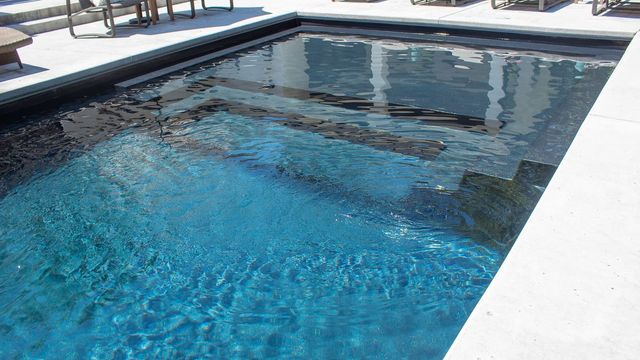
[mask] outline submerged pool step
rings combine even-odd
[[[344,109],[408,120],[416,120],[432,126],[437,126],[492,135],[497,134],[504,123],[500,121],[486,121],[485,119],[471,116],[451,113],[442,111],[386,102],[372,101],[367,99],[345,95],[336,95],[323,92],[294,88],[278,85],[260,83],[237,79],[218,77],[208,77],[197,82],[205,86],[220,86],[258,93],[268,94],[312,102],[318,104],[326,105]]]
[[[313,118],[300,114],[280,112],[276,110],[220,98],[208,98],[204,101],[196,103],[189,103],[188,111],[182,111],[174,106],[171,112],[165,108],[160,115],[160,119],[171,119],[171,121],[194,120],[206,118],[215,112],[226,112],[256,119],[270,121],[297,130],[316,133],[328,139],[342,140],[361,145],[365,145],[375,149],[413,156],[425,160],[433,160],[446,148],[445,144],[439,141],[403,137],[381,131],[366,129],[343,123],[336,123],[322,119]]]
[[[536,162],[550,164],[558,166],[568,149],[583,121],[585,116],[584,109],[592,106],[599,94],[601,89],[592,85],[594,82],[605,81],[605,79],[597,79],[607,75],[597,72],[584,72],[584,78],[576,83],[572,89],[573,93],[581,94],[578,96],[568,96],[546,116],[549,120],[545,122],[545,127],[541,129],[538,138],[530,146],[525,158]]]
[[[348,124],[342,130],[350,129],[353,135],[360,129],[379,131],[376,137],[382,139],[381,133],[391,134],[395,142],[401,140],[395,148],[390,137],[384,138],[384,144],[367,140],[366,143],[377,148],[414,156],[424,159],[434,159],[433,152],[425,153],[420,149],[410,149],[409,145],[417,140],[447,144],[447,151],[439,153],[430,166],[434,176],[427,181],[435,188],[457,189],[463,174],[474,162],[480,151],[503,154],[507,152],[504,143],[489,133],[495,133],[482,126],[479,118],[462,117],[463,121],[456,123],[456,115],[435,115],[429,110],[412,110],[413,118],[404,118],[409,115],[402,110],[407,107],[398,106],[384,111],[397,116],[350,109],[363,107],[374,110],[382,108],[366,100],[351,98],[340,107],[334,106],[335,102],[332,95],[319,93],[312,96],[310,92],[301,92],[291,88],[263,86],[263,90],[257,91],[256,83],[222,79],[211,77],[198,77],[190,80],[183,79],[174,81],[171,85],[166,84],[161,90],[151,90],[140,93],[137,97],[140,101],[157,102],[157,116],[165,117],[182,112],[188,112],[206,102],[216,99],[236,104],[235,108],[239,110],[241,102],[246,107],[261,109],[262,114],[253,114],[249,116],[266,115],[270,113],[294,114],[298,117],[302,117],[339,125]],[[469,123],[475,123],[474,130],[470,131]],[[283,94],[271,94],[277,90]],[[222,86],[229,83],[235,87]],[[311,99],[297,99],[307,97],[311,95]],[[514,171],[505,176],[513,176]],[[240,89],[241,87],[253,89],[249,90]],[[334,127],[331,131],[341,130]]]
[[[447,144],[447,151],[439,155],[432,165],[434,173],[439,173],[449,179],[445,182],[448,189],[455,189],[465,170],[480,171],[493,176],[510,179],[515,175],[520,157],[511,161],[505,158],[509,156],[510,150],[502,137],[504,123],[496,120],[486,120],[479,118],[384,102],[376,102],[356,97],[331,94],[281,86],[273,86],[251,81],[217,77],[213,71],[207,70],[183,79],[173,80],[154,90],[147,90],[138,95],[138,99],[145,100],[156,98],[164,103],[162,112],[187,111],[189,106],[213,97],[269,108],[280,112],[301,114],[305,116],[337,123],[347,123],[359,127],[384,131],[402,137],[439,141]],[[458,181],[453,181],[452,172],[457,174]],[[446,186],[441,183],[434,186]]]
[[[466,173],[460,185],[462,190],[471,196],[459,197],[463,200],[461,208],[475,220],[475,228],[481,231],[491,239],[503,239],[503,246],[510,247],[512,243],[525,225],[528,216],[534,208],[548,183],[555,172],[556,166],[522,160],[516,174],[511,181],[471,172]]]
[[[522,229],[530,213],[533,209],[556,170],[556,166],[524,160],[519,165],[516,175],[511,179],[506,179],[470,171],[465,171],[457,191],[451,192],[444,196],[440,191],[424,187],[415,187],[410,195],[403,201],[408,213],[430,216],[434,214],[445,214],[441,218],[450,218],[453,226],[459,227],[461,231],[475,233],[474,238],[492,246],[497,246],[508,249]],[[474,219],[468,222],[459,220],[464,219]]]
[[[186,90],[193,90],[200,85],[202,91],[215,86],[220,86],[260,94],[272,95],[288,99],[300,100],[320,105],[324,105],[349,111],[350,114],[363,114],[378,115],[395,119],[412,120],[425,125],[434,126],[495,136],[505,124],[498,120],[491,120],[465,115],[387,102],[379,102],[352,96],[331,94],[324,92],[315,91],[237,79],[214,76],[213,72],[206,70],[201,74],[180,80],[175,80],[165,84],[160,89],[147,91],[139,95],[139,99],[149,99],[160,96],[164,98],[177,98]]]
[[[481,146],[491,149],[495,148],[496,152],[504,152],[503,145],[498,141],[490,140],[495,137],[479,132],[462,130],[454,126],[441,126],[414,119],[396,118],[385,115],[368,113],[356,110],[352,110],[307,100],[302,100],[285,96],[250,91],[218,85],[213,86],[196,81],[160,95],[155,95],[151,92],[142,94],[137,98],[143,101],[158,101],[162,103],[158,114],[170,114],[180,111],[187,111],[192,108],[211,99],[222,99],[237,103],[244,103],[248,106],[258,107],[284,113],[291,113],[341,124],[349,124],[366,129],[387,132],[398,136],[444,142],[455,142],[461,144],[470,144],[475,148]]]

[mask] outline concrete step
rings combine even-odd
[[[47,0],[36,2],[10,6],[4,6],[0,7],[0,26],[9,26],[30,35],[66,28],[68,25],[66,13],[66,6],[62,0],[57,0],[53,2]],[[73,18],[74,25],[79,25],[102,20],[102,14],[91,13],[93,14],[83,14]],[[135,7],[129,7],[129,8],[114,10],[114,17],[135,13]],[[79,2],[72,2],[72,11],[76,12],[81,10]],[[166,0],[157,0],[159,8],[166,6]],[[187,2],[187,0],[174,0],[174,4]]]
[[[63,15],[55,16],[9,25],[9,26],[30,35],[66,28],[68,27],[68,23],[66,13]],[[97,21],[102,21],[102,14],[92,13],[90,14],[84,14],[74,17],[73,20],[74,25],[80,25]],[[114,16],[118,16],[135,13],[135,8],[131,7],[132,8],[120,9],[114,11]]]
[[[66,6],[64,0],[57,0],[53,1],[49,0],[41,0],[36,2],[17,3],[13,4],[0,6],[0,26],[7,26],[46,18],[50,17],[54,17],[66,14]],[[81,10],[79,2],[75,0],[71,4],[73,12]]]

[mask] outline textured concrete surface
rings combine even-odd
[[[640,184],[640,121],[636,115],[640,109],[640,39],[636,38],[631,44],[585,121],[549,186],[503,265],[448,353],[447,359],[637,359],[640,352]],[[492,10],[486,1],[461,7],[411,6],[408,0],[390,0],[373,3],[334,3],[328,0],[281,0],[277,1],[237,0],[238,9],[231,13],[199,11],[196,20],[180,19],[170,23],[164,14],[159,25],[145,29],[124,29],[116,39],[73,40],[65,29],[36,36],[33,46],[22,49],[21,54],[27,67],[20,72],[9,66],[0,67],[0,101],[18,98],[24,94],[143,59],[151,59],[158,54],[213,40],[219,36],[268,22],[300,15],[328,18],[438,25],[474,29],[625,39],[632,39],[640,27],[640,18],[627,16],[591,16],[589,3],[566,3],[543,13],[526,10]],[[78,31],[102,30],[100,23],[80,26]],[[177,9],[186,10],[187,4],[180,4]]]
[[[4,5],[0,6],[0,25],[14,28],[30,35],[53,31],[60,29],[64,29],[68,26],[66,5],[64,0],[39,0],[35,1],[18,2],[8,5]],[[97,21],[102,21],[102,15],[98,13],[85,13],[74,17],[74,24],[84,24]],[[116,16],[123,16],[129,14],[134,14],[136,9],[133,7],[127,7],[113,10]],[[78,0],[71,1],[72,12],[80,11],[81,7]],[[166,6],[166,0],[157,0],[158,7],[162,7]],[[182,3],[189,0],[173,0],[174,4]]]

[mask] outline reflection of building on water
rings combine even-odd
[[[359,39],[337,41],[329,41],[318,36],[305,37],[295,36],[264,49],[224,63],[216,68],[216,75],[282,86],[281,96],[287,97],[287,88],[326,92],[330,94],[358,97],[377,103],[394,103],[484,118],[486,126],[498,128],[496,136],[460,134],[425,123],[414,125],[415,132],[403,127],[402,136],[430,137],[447,143],[447,148],[441,155],[448,165],[457,164],[461,173],[469,170],[503,178],[512,178],[529,149],[549,121],[554,121],[549,111],[568,95],[577,81],[573,76],[582,70],[572,61],[549,61],[536,57],[512,53],[500,54],[494,52],[458,47],[437,47],[432,45]],[[369,115],[369,125],[397,123],[398,120],[377,113]]]
[[[465,49],[449,49],[438,51],[405,47],[391,47],[375,42],[370,45],[359,43],[347,43],[336,46],[317,38],[305,39],[298,37],[274,45],[268,66],[261,66],[253,58],[252,69],[242,77],[256,79],[263,78],[276,84],[293,88],[317,90],[365,97],[375,101],[386,101],[448,111],[461,114],[484,117],[489,121],[500,119],[509,121],[508,129],[511,133],[525,135],[535,130],[536,116],[551,106],[550,97],[557,96],[563,89],[552,87],[551,63],[546,67],[537,67],[541,61],[527,56],[511,59],[481,51]],[[313,72],[307,73],[309,67],[315,68]],[[344,73],[344,69],[358,69]],[[314,55],[307,59],[307,54]]]
[[[308,89],[309,83],[309,77],[307,73],[309,67],[307,60],[304,41],[292,41],[279,43],[273,46],[273,61],[269,64],[272,71],[273,83],[278,84],[286,84],[286,86],[295,89]],[[280,95],[286,96],[288,94],[284,93]]]
[[[491,89],[487,94],[489,102],[485,114],[485,122],[487,125],[494,124],[500,117],[503,110],[500,100],[505,97],[504,86],[503,68],[505,67],[506,63],[504,58],[496,56],[492,56],[489,62],[490,67],[489,72],[489,77],[488,82]]]
[[[373,101],[382,103],[387,102],[387,97],[385,91],[389,89],[390,85],[388,79],[389,71],[389,67],[387,63],[387,54],[384,46],[375,43],[371,45],[371,71],[372,75],[370,79],[370,82],[373,87]]]

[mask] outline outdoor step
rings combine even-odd
[[[64,0],[57,0],[53,1],[49,0],[41,0],[36,2],[31,2],[0,6],[0,26],[5,26],[17,24],[64,15],[66,14],[66,5]],[[72,11],[79,11],[81,8],[79,2],[73,1],[71,5],[72,7]]]
[[[67,15],[61,15],[59,16],[49,17],[47,18],[15,24],[9,26],[30,35],[66,28],[68,27]],[[74,17],[73,20],[74,25],[80,25],[97,21],[102,21],[102,15],[97,13],[93,13],[89,14],[84,14]],[[135,13],[135,8],[131,7],[132,8],[120,9],[114,11],[114,16],[118,16]]]
[[[0,26],[8,26],[16,29],[31,35],[66,28],[68,25],[66,13],[66,6],[63,1],[57,0],[56,3],[62,2],[63,5],[54,5],[48,6],[49,2],[45,1],[44,7],[28,9],[24,7],[18,8],[15,6],[6,6],[8,12],[5,13],[5,5],[0,8]],[[102,15],[94,13],[92,14],[83,14],[73,18],[74,24],[79,25],[97,21],[102,21]],[[135,13],[135,7],[129,7],[127,8],[114,10],[114,17]],[[72,5],[72,11],[80,11],[80,3],[75,2]],[[158,0],[158,8],[166,7],[166,0]],[[174,0],[174,4],[187,2],[187,0]],[[9,11],[16,11],[12,13]]]

